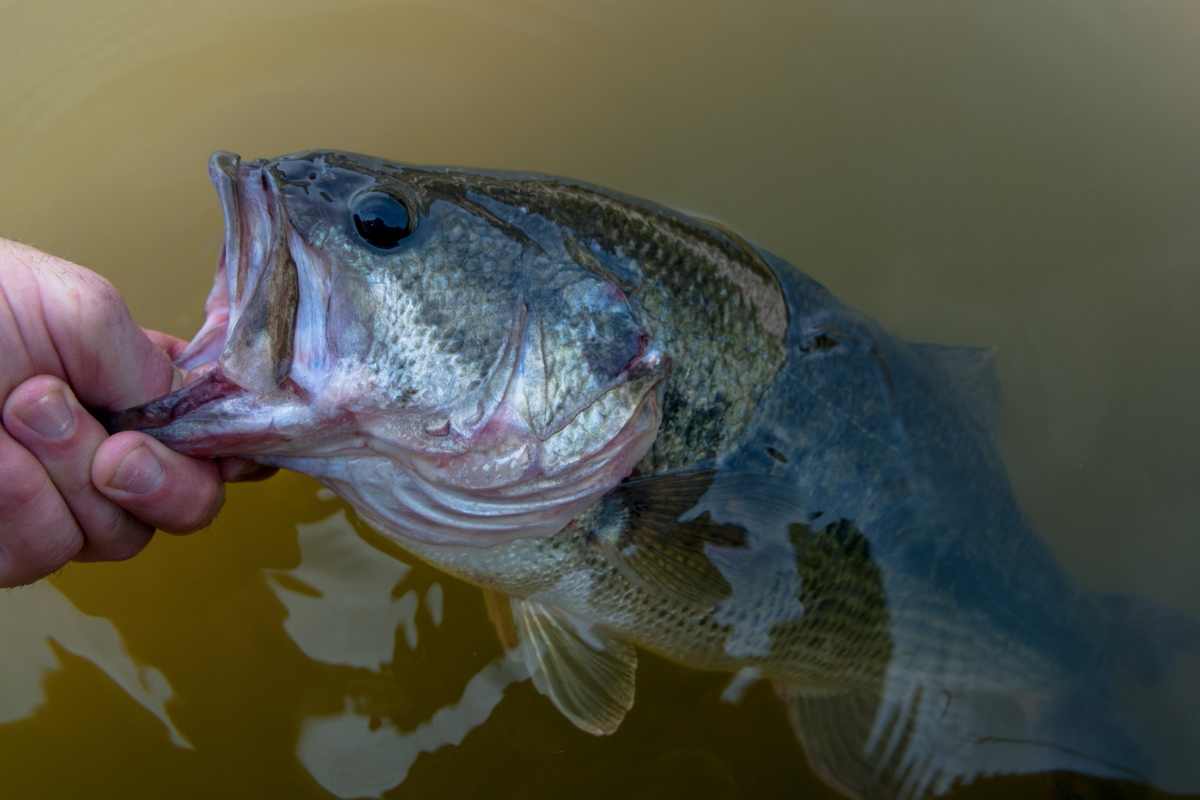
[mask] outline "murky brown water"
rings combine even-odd
[[[1200,615],[1200,162],[1200,7],[1193,3],[1005,0],[981,4],[842,2],[279,2],[144,3],[43,0],[0,6],[0,232],[100,271],[118,284],[141,323],[187,337],[198,327],[222,233],[221,213],[204,168],[216,148],[257,157],[328,146],[423,163],[448,163],[568,174],[724,221],[910,339],[997,346],[1006,391],[1003,451],[1026,512],[1069,568],[1091,588],[1148,595]],[[116,565],[72,565],[40,590],[0,594],[0,766],[0,797],[73,797],[119,787],[121,797],[328,797],[321,785],[346,787],[331,741],[375,742],[377,754],[358,765],[390,797],[837,796],[811,774],[771,689],[759,684],[737,706],[718,702],[727,677],[690,672],[646,656],[638,673],[638,702],[617,736],[597,740],[576,730],[525,682],[506,688],[497,644],[478,592],[425,568],[377,560],[337,519],[311,529],[313,560],[302,565],[297,530],[341,511],[310,480],[285,474],[265,484],[235,487],[217,524],[190,538],[159,537],[139,559]],[[1021,795],[1046,783],[1030,779],[977,784],[973,796]],[[84,624],[55,589],[86,614],[110,619],[124,644]],[[320,547],[344,548],[342,567],[321,567]],[[321,624],[342,614],[383,623]]]

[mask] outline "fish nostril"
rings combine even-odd
[[[318,175],[314,172],[310,172],[308,176],[309,181],[316,180]]]
[[[264,192],[269,192],[269,185],[267,176],[265,170],[260,173],[262,188]]]

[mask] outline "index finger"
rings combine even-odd
[[[112,410],[127,408],[169,392],[177,372],[165,350],[154,343],[134,321],[121,296],[110,282],[93,272],[18,243],[0,240],[0,279],[4,288],[0,296],[0,339],[18,342],[24,347],[8,348],[0,374],[0,396],[6,396],[23,380],[37,374],[56,375],[72,386],[80,400],[90,406]]]

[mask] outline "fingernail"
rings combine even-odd
[[[134,494],[147,494],[159,488],[164,478],[164,469],[154,454],[146,446],[139,446],[125,455],[107,484],[112,488]]]
[[[65,439],[73,433],[76,426],[75,417],[68,405],[61,389],[54,389],[15,414],[22,423],[46,439]]]

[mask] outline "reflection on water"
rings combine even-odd
[[[271,588],[289,612],[283,627],[307,657],[318,661],[371,669],[391,660],[397,627],[403,628],[408,648],[417,647],[418,635],[415,620],[418,604],[417,592],[410,590],[397,600],[392,595],[411,568],[366,545],[354,532],[342,511],[320,522],[298,526],[298,541],[302,560],[297,569],[267,572]]]
[[[1087,589],[1152,597],[1200,616],[1200,497],[1194,487],[1200,468],[1200,314],[1200,86],[1200,15],[1195,4],[1019,0],[961,5],[837,0],[560,4],[514,0],[172,3],[21,0],[0,10],[0,231],[98,270],[118,283],[141,323],[187,337],[197,329],[223,227],[202,164],[217,148],[264,156],[326,145],[413,161],[527,169],[579,177],[725,221],[910,340],[996,345],[1006,394],[1000,445],[1024,513]],[[92,623],[110,619],[123,641],[112,660],[65,644],[71,634],[11,633],[23,645],[3,650],[2,797],[79,797],[100,785],[121,786],[127,797],[329,797],[297,758],[297,745],[322,719],[381,733],[385,749],[460,702],[473,679],[504,661],[478,592],[418,564],[373,602],[398,622],[391,652],[381,638],[356,640],[353,664],[321,661],[285,625],[322,612],[314,589],[283,576],[303,563],[296,532],[339,511],[310,481],[286,474],[259,486],[232,488],[228,507],[211,530],[183,539],[159,537],[141,557],[118,565],[73,565],[50,584]],[[392,797],[838,797],[810,770],[769,682],[683,669],[642,653],[637,702],[615,737],[592,738],[574,729],[528,681],[516,684],[459,746],[424,749],[396,789],[369,788]],[[1032,779],[993,778],[950,790],[952,796],[1029,797],[1061,790]],[[8,642],[14,619],[10,592],[0,597],[0,626]],[[137,679],[140,664],[160,672],[172,690]],[[61,610],[58,595],[30,593],[25,598]],[[410,590],[419,601],[412,616],[396,610]],[[165,717],[195,749],[172,744]],[[1126,708],[1138,708],[1135,689],[1125,686]],[[1158,713],[1138,726],[1170,722]]]
[[[269,572],[272,588],[290,612],[283,627],[308,658],[327,663],[359,667],[375,671],[391,661],[398,626],[410,650],[419,645],[415,616],[418,605],[417,593],[410,589],[398,600],[393,597],[411,568],[363,542],[341,511],[319,522],[298,527],[298,538],[302,559],[297,569]],[[384,723],[369,713],[358,713],[350,696],[341,715],[312,717],[304,722],[295,755],[319,784],[339,798],[378,797],[402,783],[417,755],[448,745],[459,745],[469,731],[485,722],[509,683],[527,678],[522,665],[501,656],[469,680],[459,702],[444,706],[410,732],[400,732],[391,721]],[[424,606],[436,628],[442,623],[442,590],[439,582],[427,589]]]
[[[0,725],[32,716],[45,701],[42,683],[47,673],[60,668],[60,661],[51,643],[96,665],[131,698],[159,719],[167,729],[172,743],[179,747],[191,749],[191,745],[175,726],[164,707],[174,696],[170,684],[158,669],[136,663],[129,655],[119,633],[110,620],[83,614],[47,579],[34,585],[0,592]]]
[[[377,797],[401,784],[419,754],[432,752],[444,746],[460,744],[467,733],[485,722],[501,699],[507,686],[528,677],[523,665],[507,657],[501,657],[490,663],[468,682],[458,703],[440,708],[426,721],[410,732],[400,732],[391,723],[380,723],[369,715],[356,712],[349,697],[342,715],[309,719],[305,724],[297,749],[297,757],[319,783],[338,798]]]

